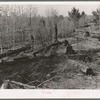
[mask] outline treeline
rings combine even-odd
[[[59,15],[58,11],[54,9],[46,9],[45,12],[45,17],[39,15],[38,13],[38,9],[36,6],[32,5],[0,5],[0,41],[1,53],[4,51],[3,48],[14,49],[18,46],[18,47],[22,46],[21,47],[28,43],[29,44],[31,44],[31,36],[35,37],[34,38],[34,45],[39,45],[44,46],[53,42],[53,41],[57,41],[58,37],[62,38],[67,37],[72,35],[74,34],[71,34],[73,30],[74,29],[86,24],[89,22],[89,18],[85,13],[84,11],[82,12],[79,11],[79,9],[73,8],[70,12],[66,12],[64,13],[68,13],[68,17],[64,17],[63,15]]]

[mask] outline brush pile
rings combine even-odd
[[[9,63],[8,59],[7,59],[3,62],[0,63],[1,67],[2,70],[0,74],[1,74],[2,79],[3,83],[1,87],[3,89],[20,89],[18,88],[23,89],[34,89],[40,87],[41,89],[42,84],[46,82],[44,81],[55,79],[53,78],[57,77],[57,73],[59,72],[55,71],[57,67],[56,64],[60,63],[59,62],[59,56],[57,56],[58,54],[57,55],[57,50],[60,50],[58,49],[64,47],[65,43],[65,41],[63,42],[58,42],[50,45],[44,48],[32,52],[31,55],[29,55],[27,54],[31,52],[25,53],[26,52],[20,53],[15,55],[15,52],[13,51],[14,52],[14,56],[12,55],[11,57],[11,55],[6,58],[10,58],[12,57],[13,61],[12,59]],[[10,54],[12,54],[11,52]],[[14,74],[15,73],[17,74]]]

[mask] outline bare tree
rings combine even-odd
[[[47,18],[47,22],[46,20],[47,26],[46,27],[48,31],[48,39],[51,44],[53,41],[53,32],[54,32],[53,28],[54,28],[53,24],[53,20],[51,12],[51,9],[46,9],[45,14]]]
[[[21,43],[23,47],[26,39],[25,29],[26,30],[25,28],[28,27],[27,24],[27,20],[26,15],[24,10],[26,9],[25,6],[21,5],[18,5],[17,7],[18,11],[19,12],[17,12],[19,16],[18,16],[17,29],[17,31],[18,29],[21,37]]]
[[[46,16],[48,17],[48,21],[51,26],[51,22],[52,24],[52,25],[55,31],[53,32],[55,33],[54,36],[54,40],[55,42],[58,41],[58,37],[57,39],[58,35],[58,24],[61,19],[62,21],[62,17],[59,16],[57,10],[55,9],[47,9],[46,12]],[[53,35],[52,33],[51,35]],[[51,30],[50,29],[50,31],[51,31]]]
[[[1,29],[1,32],[0,32],[1,34],[0,34],[0,38],[1,38],[1,53],[3,53],[3,44],[5,44],[7,46],[6,44],[8,44],[7,40],[5,41],[5,39],[3,38],[3,35],[4,37],[7,37],[8,33],[9,33],[9,19],[8,19],[8,14],[9,14],[9,6],[8,5],[0,5],[0,20],[1,20],[1,25],[0,25],[1,27],[0,28]],[[4,40],[4,41],[3,41]],[[5,43],[4,42],[5,42]]]
[[[37,12],[38,12],[36,7],[33,5],[28,5],[26,6],[27,8],[27,12],[26,13],[27,15],[29,28],[30,34],[32,34],[32,23],[33,17],[37,16]]]
[[[46,41],[48,37],[47,31],[46,28],[46,23],[44,19],[45,18],[40,18],[38,25],[37,32],[37,36],[36,34],[37,38],[38,42],[39,41],[42,46],[43,47],[44,47],[47,41]]]
[[[10,13],[12,21],[12,30],[13,28],[12,33],[13,37],[12,35],[13,39],[13,51],[15,48],[15,35],[17,27],[18,17],[17,11],[16,7],[18,6],[11,6],[13,7],[9,9],[11,10]]]
[[[33,20],[35,20],[35,19],[37,15],[38,11],[36,7],[37,6],[31,5],[27,5],[26,8],[27,8],[27,12],[26,12],[28,20],[29,33],[30,37],[32,37],[34,38],[35,33],[35,31],[33,35],[33,27],[35,27],[31,25],[33,25]],[[32,44],[33,47],[34,43],[33,40],[34,42],[34,40],[31,38]],[[35,22],[36,21],[34,21],[34,22]],[[34,23],[34,25],[35,25],[35,24]]]

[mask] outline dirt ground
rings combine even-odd
[[[18,62],[9,64],[0,64],[0,80],[1,78],[0,84],[2,84],[2,80],[4,79],[8,79],[24,83],[24,84],[33,85],[37,86],[38,88],[49,89],[99,89],[100,87],[100,49],[100,44],[97,39],[95,39],[90,37],[85,39],[84,38],[77,41],[76,38],[71,38],[67,39],[72,45],[74,50],[78,53],[74,55],[65,55],[66,49],[67,48],[62,48],[58,49],[57,53],[58,54],[50,58],[42,58],[42,61],[40,57],[36,60],[32,59],[31,61]],[[71,63],[70,60],[73,60],[89,67],[94,69],[94,71],[98,74],[95,76],[88,76],[83,74],[78,67],[78,66]],[[92,62],[85,62],[81,60],[77,59],[77,55],[83,52],[86,52],[89,51],[89,55],[91,56],[92,60]],[[34,64],[33,62],[34,60]]]
[[[61,61],[60,65],[56,65],[59,66],[58,69],[63,68],[63,71],[59,73],[58,72],[58,77],[51,81],[47,82],[43,85],[43,88],[56,89],[100,89],[100,73],[99,75],[100,71],[100,53],[97,51],[92,52],[90,51],[91,56],[93,60],[91,63],[87,62],[86,63],[82,61],[78,60],[77,59],[76,57],[72,57],[71,59],[75,59],[74,60],[79,62],[80,63],[89,67],[93,68],[94,70],[97,74],[96,76],[88,76],[81,73],[80,69],[78,69],[75,65],[71,64],[70,59],[69,61],[70,57],[68,57],[67,56]],[[100,49],[100,44],[97,39],[91,38],[90,37],[85,40],[78,42],[74,44],[72,44],[72,45],[74,49],[74,50],[79,51],[83,50],[84,51],[93,50]],[[62,51],[59,52],[65,52],[64,48]]]

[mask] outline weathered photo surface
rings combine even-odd
[[[100,2],[78,2],[52,3],[26,2],[0,2],[0,88],[3,89],[70,89],[100,89],[100,33]]]

